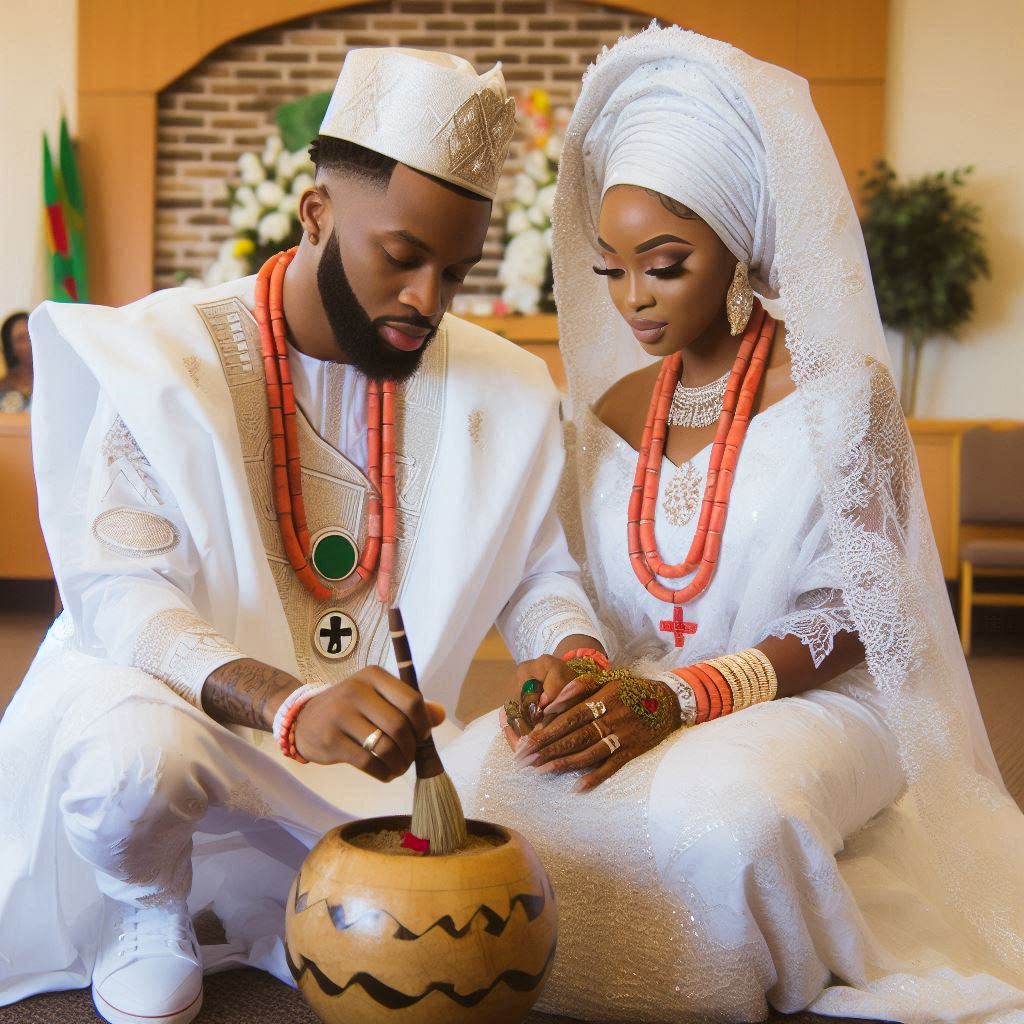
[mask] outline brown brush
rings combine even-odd
[[[426,740],[418,744],[415,756],[416,776],[411,823],[410,829],[415,836],[429,841],[429,854],[440,855],[452,853],[462,848],[468,839],[464,812],[455,787],[445,771],[433,739],[430,735]],[[390,634],[401,680],[420,692],[416,673],[400,610],[396,607],[388,610]]]

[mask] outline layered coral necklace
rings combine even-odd
[[[740,448],[749,424],[752,405],[762,379],[775,332],[775,320],[756,302],[727,383],[710,456],[707,479],[698,524],[689,552],[683,562],[669,565],[661,556],[655,536],[655,518],[671,403],[682,373],[682,352],[674,354],[663,361],[647,413],[628,510],[627,538],[630,561],[638,580],[651,595],[674,606],[672,619],[661,621],[660,630],[673,634],[676,648],[684,646],[685,636],[696,632],[697,624],[685,621],[682,605],[698,597],[708,587],[718,562],[729,499]],[[696,573],[685,586],[674,591],[657,578],[678,579]]]
[[[260,334],[267,389],[272,447],[275,508],[282,541],[290,564],[306,589],[322,602],[364,583],[377,571],[377,596],[382,603],[388,603],[395,562],[396,504],[394,414],[395,382],[369,380],[367,392],[367,448],[370,487],[367,538],[361,554],[349,534],[342,529],[320,531],[311,543],[303,499],[294,392],[288,357],[283,299],[284,274],[298,249],[294,248],[271,257],[258,272],[255,293],[255,316]],[[349,582],[332,590],[320,577],[335,583]]]

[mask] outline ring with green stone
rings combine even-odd
[[[523,683],[521,694],[526,695],[541,692],[543,688],[541,681],[534,678],[529,678]]]

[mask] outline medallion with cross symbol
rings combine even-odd
[[[673,633],[676,648],[682,648],[685,643],[685,636],[694,634],[697,629],[697,624],[692,622],[685,622],[684,613],[682,606],[675,606],[672,619],[660,621],[660,631]]]
[[[348,656],[355,648],[358,642],[358,629],[354,620],[339,608],[330,609],[319,618],[313,632],[314,649],[322,656],[331,660],[339,660]]]

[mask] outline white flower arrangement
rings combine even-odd
[[[262,153],[246,152],[239,157],[237,165],[239,184],[228,185],[229,203],[228,222],[234,234],[221,244],[217,258],[200,279],[185,278],[182,284],[211,286],[252,274],[272,254],[297,244],[302,232],[298,217],[299,197],[314,181],[314,168],[305,149],[292,152],[285,149],[280,135],[275,133],[268,137]]]
[[[539,88],[520,101],[520,110],[527,118],[531,135],[530,146],[521,171],[515,176],[511,197],[504,205],[506,216],[506,246],[497,276],[503,288],[500,301],[494,304],[493,313],[499,315],[510,313],[530,314],[553,309],[551,266],[551,222],[554,204],[555,186],[564,130],[568,120],[568,110],[560,109],[552,113],[548,94]]]

